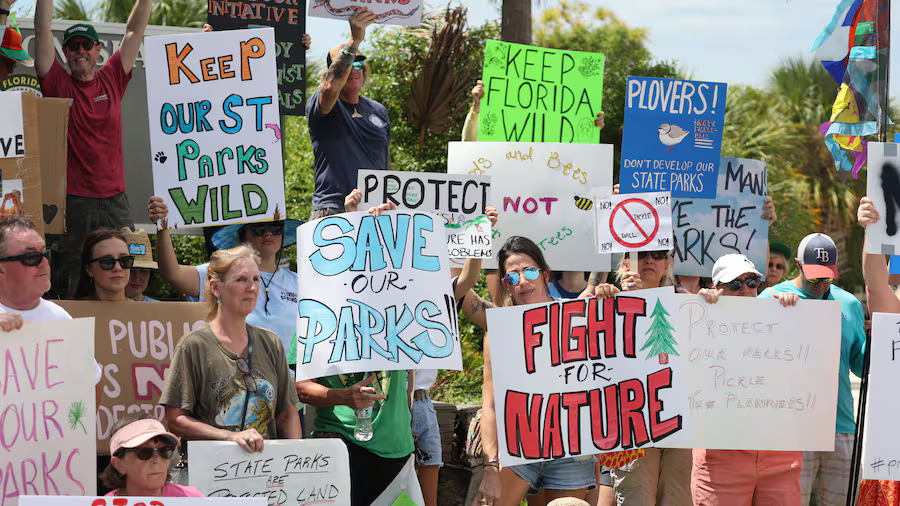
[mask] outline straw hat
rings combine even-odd
[[[121,231],[125,237],[128,245],[129,254],[135,256],[134,266],[139,268],[158,269],[158,263],[153,260],[152,249],[148,234],[143,230],[132,231],[129,227],[123,227]]]

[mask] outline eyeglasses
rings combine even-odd
[[[64,45],[69,51],[76,52],[80,46],[82,48],[86,51],[90,51],[97,43],[91,40],[80,40],[82,41],[74,40],[70,40]]]
[[[95,262],[97,262],[101,269],[108,271],[114,269],[116,263],[118,262],[122,269],[129,269],[133,266],[135,258],[134,256],[129,255],[116,258],[109,255],[108,255],[88,260],[88,264]]]
[[[354,61],[352,64],[353,69],[358,70],[362,70],[364,67],[364,62],[362,61]]]
[[[248,232],[257,237],[261,237],[270,232],[273,235],[282,235],[284,230],[284,223],[265,223],[263,224],[259,224],[247,225]]]
[[[817,279],[807,279],[807,280],[810,284],[814,284],[814,285],[822,283],[830,283],[834,281],[834,279],[832,278],[819,278]]]
[[[641,260],[645,259],[648,255],[655,260],[662,260],[668,257],[668,251],[639,251],[638,254],[638,259]]]
[[[7,257],[0,258],[0,262],[12,262],[17,261],[26,266],[39,266],[45,257],[49,263],[51,252],[47,249],[40,251],[33,251]]]
[[[523,272],[525,279],[532,281],[537,279],[540,273],[540,269],[536,267],[526,267]],[[511,285],[515,285],[519,284],[520,280],[520,274],[517,272],[510,272],[503,277],[503,279],[507,284]]]
[[[157,448],[141,447],[126,449],[125,452],[130,451],[134,453],[139,460],[146,461],[150,460],[153,456],[158,454],[162,459],[166,460],[170,459],[175,450],[175,446],[165,446]]]
[[[252,378],[249,367],[247,361],[243,358],[239,358],[235,361],[239,370],[243,376],[242,376],[246,390],[251,393],[256,393],[258,392],[256,381]]]
[[[741,289],[745,283],[748,288],[755,289],[761,284],[761,279],[755,276],[750,278],[742,279],[735,279],[729,282],[724,284],[730,291],[737,291]]]

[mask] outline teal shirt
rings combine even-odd
[[[837,404],[836,433],[841,434],[854,434],[856,425],[853,408],[853,401],[849,374],[851,370],[858,378],[862,376],[866,338],[864,328],[865,317],[862,305],[856,297],[848,292],[832,284],[826,300],[835,300],[841,303],[842,322],[841,333],[841,349],[839,375],[839,384]],[[759,297],[772,298],[773,293],[780,293],[789,292],[797,294],[801,299],[811,299],[789,280],[765,290]]]

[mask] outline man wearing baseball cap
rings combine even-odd
[[[77,23],[65,30],[62,45],[69,72],[57,61],[54,36],[51,31],[53,0],[37,0],[34,22],[35,32],[35,60],[37,73],[45,96],[73,99],[69,114],[67,160],[66,234],[62,242],[62,260],[55,284],[65,299],[74,295],[80,273],[79,254],[81,244],[89,232],[101,227],[116,229],[134,226],[126,193],[122,140],[122,99],[132,75],[131,71],[138,56],[143,36],[151,11],[151,0],[135,0],[121,44],[98,70],[97,64],[102,44],[94,27],[85,23]]]
[[[844,505],[846,501],[854,440],[855,424],[849,372],[861,377],[865,350],[864,313],[861,302],[853,295],[833,284],[838,276],[837,262],[838,252],[834,241],[825,234],[815,233],[807,236],[800,243],[796,260],[801,271],[800,275],[763,291],[759,297],[771,297],[781,293],[794,293],[802,299],[838,300],[841,304],[842,317],[840,365],[835,444],[834,452],[804,452],[801,480],[803,506],[808,505],[813,484],[818,476],[817,498],[820,505]]]

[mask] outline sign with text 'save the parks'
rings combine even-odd
[[[488,39],[486,43],[482,80],[484,84],[485,95],[481,102],[478,136],[478,141],[585,143],[595,144],[600,142],[600,128],[595,126],[594,121],[602,106],[604,54],[543,48]]]
[[[155,194],[164,197],[171,209],[168,219],[159,224],[164,228],[186,228],[283,219],[286,212],[285,205],[278,90],[276,85],[275,42],[273,28],[205,33],[151,36],[144,39],[148,108],[154,187]]]

